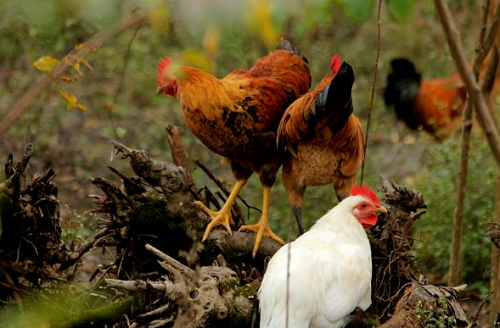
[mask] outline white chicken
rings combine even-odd
[[[342,327],[346,322],[346,317],[357,307],[365,310],[371,305],[371,282],[372,268],[370,244],[364,229],[375,224],[377,220],[377,213],[388,213],[386,209],[372,190],[366,186],[355,186],[351,190],[351,196],[346,198],[321,218],[305,233],[291,243],[281,247],[270,260],[258,293],[261,315],[260,328],[331,328]],[[287,265],[289,269],[289,290],[287,298]]]

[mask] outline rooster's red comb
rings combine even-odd
[[[334,74],[338,74],[337,73],[340,68],[342,64],[342,61],[339,55],[340,54],[336,54],[331,58],[331,62],[330,66],[331,70]]]
[[[165,59],[160,59],[159,63],[157,68],[159,73],[162,73],[164,69],[170,65],[172,60],[168,57],[165,57]]]
[[[367,186],[363,184],[362,183],[361,187],[357,185],[357,183],[351,188],[350,192],[351,196],[358,196],[356,195],[362,196],[367,198],[376,204],[380,204],[380,201],[376,194]]]

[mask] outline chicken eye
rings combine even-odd
[[[365,209],[367,206],[367,204],[362,204],[361,207],[363,209]]]

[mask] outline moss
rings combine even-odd
[[[221,294],[231,290],[237,290],[239,287],[240,281],[239,283],[238,279],[228,279],[219,283],[219,289],[221,292]]]
[[[240,287],[236,288],[235,292],[234,297],[242,296],[252,301],[253,302],[257,297],[257,293],[260,286],[260,282],[256,280],[255,280],[250,283]]]
[[[176,216],[168,210],[167,203],[164,199],[151,197],[147,197],[144,201],[136,204],[129,214],[129,229],[128,233],[131,237],[135,237],[139,240],[141,244],[149,243],[154,245],[163,251],[169,254],[178,254],[178,250],[186,250],[190,248],[192,244],[191,238],[187,235],[186,230],[187,226],[182,217]]]

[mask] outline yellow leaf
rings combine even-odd
[[[33,66],[38,69],[42,71],[50,74],[50,73],[55,66],[60,62],[59,60],[50,56],[45,56],[38,59],[32,63]]]
[[[82,105],[83,104],[78,104],[78,99],[77,97],[73,95],[68,93],[62,89],[60,88],[58,88],[58,90],[61,95],[66,102],[68,111],[69,110],[71,110],[75,108],[85,111],[87,110],[86,106]]]
[[[213,66],[211,62],[207,57],[206,55],[199,51],[192,49],[188,49],[184,51],[183,51],[181,55],[181,60],[184,65],[196,66],[206,71],[211,73],[213,70]]]
[[[203,41],[203,46],[205,50],[208,54],[210,56],[213,58],[215,57],[218,51],[220,43],[220,32],[218,28],[214,25],[210,26],[206,29]]]
[[[75,62],[72,66],[78,73],[79,76],[83,76],[83,75],[80,68],[80,64],[79,62]]]
[[[162,3],[159,3],[159,4],[153,7],[152,8],[150,14],[151,25],[153,28],[153,30],[159,33],[164,33],[168,32],[169,28],[169,22],[168,9],[166,5]]]
[[[278,32],[276,28],[272,19],[272,3],[268,1],[264,0],[250,0],[252,8],[250,13],[249,20],[251,27],[259,33],[261,37],[264,42],[270,49],[274,48],[278,38]]]
[[[82,64],[90,70],[92,71],[93,69],[89,62],[85,59],[80,59],[80,63]]]
[[[58,79],[64,82],[69,83],[73,83],[77,81],[77,79],[73,77],[63,76],[57,76]]]
[[[78,44],[75,46],[75,50],[81,50],[85,48],[85,44],[81,43],[79,44]]]

